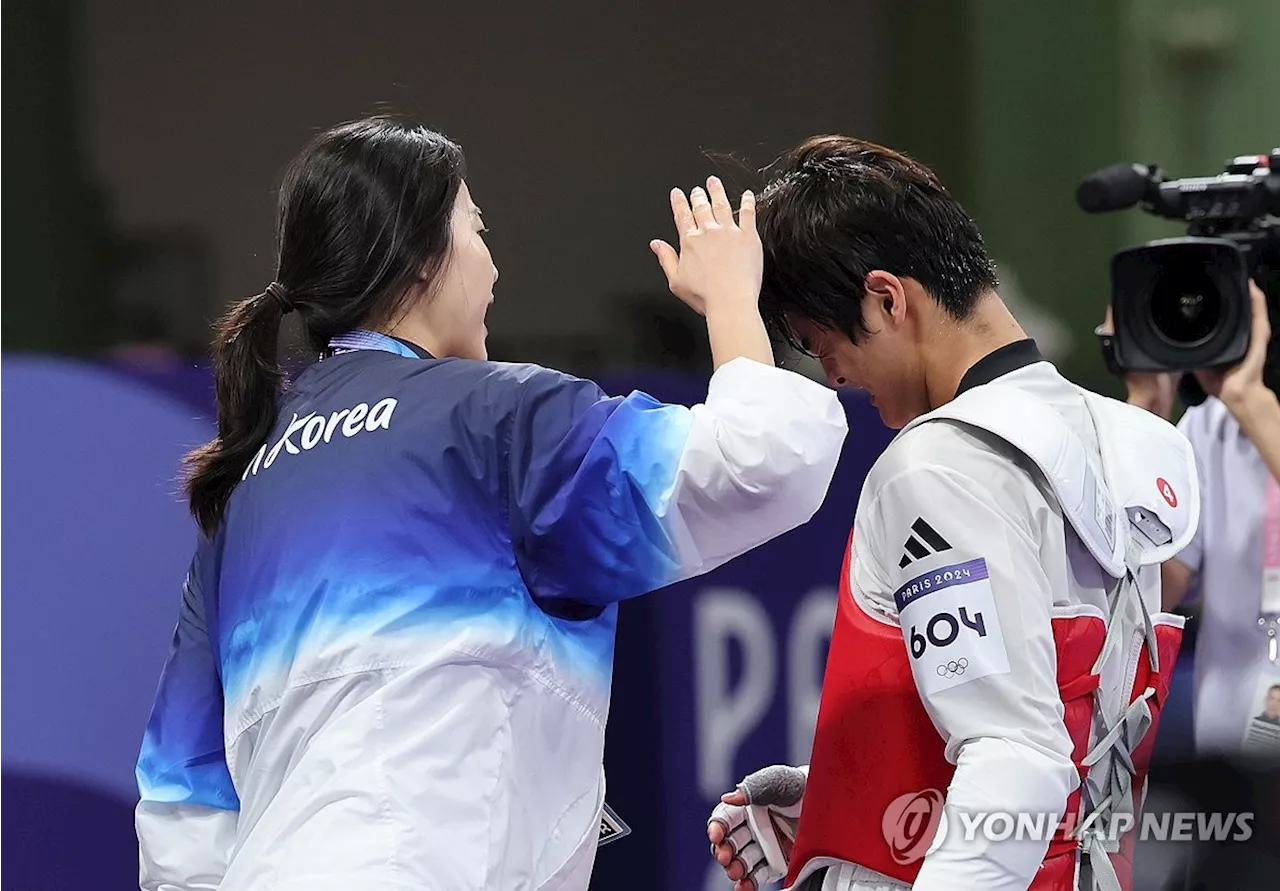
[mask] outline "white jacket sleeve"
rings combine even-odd
[[[740,358],[721,366],[712,377],[706,402],[690,410],[692,422],[680,459],[669,503],[687,576],[707,571],[809,520],[822,504],[836,468],[848,430],[846,414],[835,391],[795,373]]]
[[[944,803],[950,827],[942,846],[927,855],[913,888],[918,891],[964,888],[1018,891],[1028,888],[1046,852],[1049,838],[986,841],[978,831],[966,841],[964,817],[997,813],[1054,815],[1055,826],[1078,782],[1056,682],[1057,659],[1052,632],[1053,591],[1040,561],[1035,525],[1050,520],[1044,499],[1019,469],[992,455],[982,483],[949,467],[923,462],[900,472],[879,490],[868,514],[872,553],[859,583],[893,597],[908,650],[913,676],[929,715],[945,741],[946,758],[957,766]]]
[[[660,402],[641,392],[609,399],[592,383],[539,368],[522,382],[520,405],[511,419],[507,468],[510,490],[508,513],[521,572],[535,597],[604,606],[705,572],[809,520],[822,504],[837,465],[847,431],[846,415],[835,391],[797,374],[739,357],[714,373],[705,402],[692,408]]]
[[[217,891],[225,873],[236,836],[237,812],[209,806],[161,803],[143,800],[138,804],[135,814],[135,828],[139,842],[140,862],[140,888],[144,891]]]

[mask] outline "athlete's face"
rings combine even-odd
[[[451,222],[451,244],[448,258],[440,273],[427,307],[428,322],[434,336],[434,346],[438,358],[453,357],[484,360],[487,356],[485,316],[494,299],[493,287],[499,275],[483,238],[484,228],[480,209],[474,202],[467,186],[463,182],[455,202]]]
[[[835,388],[854,387],[867,392],[886,426],[899,429],[930,408],[924,382],[922,357],[906,319],[906,295],[900,280],[882,273],[871,273],[862,308],[866,331],[856,342],[840,331],[821,327],[806,319],[794,317],[790,320],[791,327],[804,344],[807,351],[819,359],[830,385]]]

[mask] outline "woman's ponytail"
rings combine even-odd
[[[283,288],[274,281],[267,291],[234,304],[217,324],[213,353],[217,414],[217,438],[189,453],[185,458],[186,488],[191,513],[205,534],[211,536],[222,521],[231,493],[254,455],[263,446],[277,419],[278,401],[286,378],[277,361],[279,326],[282,315],[291,308]]]
[[[453,211],[466,173],[461,147],[423,126],[381,118],[372,118],[341,125],[317,136],[290,164],[279,191],[276,270],[289,289],[275,281],[261,294],[235,304],[218,323],[213,349],[217,405],[217,438],[186,455],[186,490],[191,512],[206,535],[213,535],[223,522],[230,496],[277,422],[285,376],[276,359],[281,316],[298,307],[306,340],[317,353],[323,351],[334,336],[402,317],[409,301],[423,294],[422,280],[443,266],[450,252]]]

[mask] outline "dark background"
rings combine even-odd
[[[932,165],[976,218],[1001,269],[1002,294],[1048,355],[1077,381],[1116,394],[1089,335],[1107,299],[1107,257],[1122,246],[1179,231],[1137,214],[1084,217],[1071,198],[1082,174],[1122,158],[1163,164],[1173,175],[1212,175],[1229,155],[1264,152],[1278,143],[1280,5],[1271,0],[1083,0],[1069,4],[1015,0],[849,0],[821,3],[571,0],[534,4],[279,0],[167,3],[156,0],[7,0],[4,6],[4,293],[1,331],[9,438],[4,441],[5,667],[5,878],[16,888],[116,887],[133,863],[128,768],[163,654],[191,532],[174,495],[178,455],[208,433],[208,381],[201,365],[212,321],[229,301],[261,290],[273,275],[274,192],[286,162],[315,131],[379,110],[411,114],[463,143],[500,277],[490,323],[493,358],[539,362],[693,400],[710,367],[701,322],[669,296],[646,242],[671,232],[666,193],[720,171],[739,191],[754,170],[806,136],[835,131],[885,142]],[[690,759],[700,740],[688,687],[701,658],[689,639],[690,605],[715,584],[735,585],[765,608],[782,662],[773,709],[796,714],[784,653],[800,601],[834,576],[861,475],[886,436],[871,418],[861,417],[837,499],[812,529],[693,587],[627,607],[620,629],[618,682],[609,739],[610,796],[637,835],[602,852],[595,887],[702,887],[704,861],[687,867],[683,845],[705,813]],[[796,717],[762,724],[743,742],[734,770],[794,757]],[[1185,750],[1185,721],[1161,737],[1170,758]],[[1194,773],[1202,787],[1223,788],[1215,773]],[[42,366],[48,353],[75,360]]]

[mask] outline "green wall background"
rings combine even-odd
[[[1274,0],[1183,0],[1079,0],[1069,3],[1044,0],[925,0],[889,4],[887,21],[894,54],[892,95],[886,99],[886,138],[934,166],[978,220],[994,257],[1014,272],[1024,297],[1061,319],[1075,336],[1064,370],[1081,383],[1115,394],[1119,385],[1104,372],[1091,331],[1100,320],[1109,297],[1108,260],[1115,250],[1144,240],[1181,234],[1179,225],[1155,220],[1136,210],[1102,216],[1087,216],[1074,206],[1074,189],[1083,174],[1124,159],[1159,163],[1172,177],[1219,173],[1228,156],[1268,151],[1280,143],[1280,8]]]
[[[110,305],[105,295],[110,259],[106,217],[100,198],[91,184],[83,151],[81,4],[72,0],[6,0],[3,13],[4,137],[3,251],[4,255],[3,349],[85,352],[104,345],[110,331]]]

